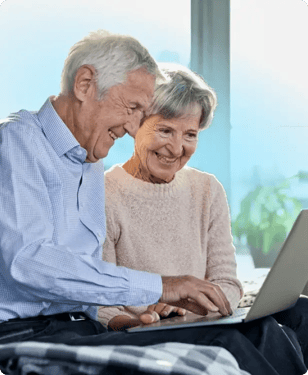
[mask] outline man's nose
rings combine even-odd
[[[134,114],[130,115],[128,120],[124,126],[124,128],[128,134],[134,138],[135,138],[136,134],[139,129],[142,117],[143,117],[143,113],[140,112],[142,111],[136,111]]]

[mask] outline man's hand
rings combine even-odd
[[[232,314],[232,310],[228,301],[219,285],[213,283],[207,280],[203,280],[192,276],[184,276],[172,277],[162,276],[163,288],[163,294],[159,301],[170,305],[188,310],[196,314],[203,315],[207,315],[209,311],[214,312],[220,312],[221,315],[226,316]]]
[[[226,316],[232,314],[232,310],[228,301],[219,285],[213,283],[207,280],[203,280],[192,276],[184,276],[172,277],[162,276],[163,288],[163,293],[158,304],[150,305],[146,311],[137,319],[131,318],[126,315],[120,315],[113,318],[109,321],[109,328],[113,330],[122,330],[142,324],[148,324],[156,322],[160,320],[160,316],[166,317],[172,312],[176,312],[180,315],[185,315],[187,310],[199,315],[206,315],[210,312],[220,312],[221,315]],[[167,315],[164,314],[166,311]]]

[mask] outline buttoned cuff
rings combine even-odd
[[[142,271],[137,272],[133,270],[127,269],[129,278],[129,286],[130,290],[127,301],[126,305],[139,306],[145,306],[157,303],[160,298],[162,294],[163,287],[162,286],[162,279],[160,275],[146,272]]]

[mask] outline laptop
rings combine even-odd
[[[155,323],[128,328],[127,331],[132,333],[136,332],[184,328],[213,325],[232,324],[251,321],[289,308],[295,305],[307,282],[308,278],[308,209],[301,211],[297,218],[278,255],[274,264],[268,274],[254,302],[251,307],[237,308],[231,316],[227,317],[223,317],[218,313],[210,313],[206,316],[197,315],[189,312],[184,316],[178,316],[161,320]]]

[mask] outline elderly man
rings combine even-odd
[[[97,305],[150,305],[160,301],[204,314],[208,311],[220,311],[224,316],[231,312],[230,307],[219,287],[210,285],[207,281],[188,276],[178,277],[162,277],[158,275],[119,267],[102,261],[102,246],[105,236],[104,187],[104,168],[100,159],[106,157],[117,138],[124,136],[126,132],[133,136],[139,127],[141,119],[151,103],[156,78],[163,79],[154,60],[140,43],[131,37],[110,34],[104,31],[99,31],[90,34],[71,48],[63,70],[60,96],[49,98],[38,112],[21,111],[2,121],[0,129],[0,254],[1,258],[0,279],[0,341],[27,340],[37,339],[45,334],[46,322],[72,321],[84,319],[73,328],[81,331],[83,336],[93,334],[92,330],[81,326],[85,321],[97,324]],[[150,311],[140,318],[146,324],[159,318],[155,312]],[[57,339],[56,329],[46,340],[65,342],[65,335],[61,334]]]
[[[0,123],[0,344],[16,341],[34,341],[80,345],[120,344],[125,345],[149,345],[168,341],[221,346],[229,350],[238,361],[242,369],[247,369],[252,375],[277,375],[267,355],[278,342],[283,354],[276,362],[283,370],[280,374],[301,373],[296,371],[303,366],[297,355],[283,355],[295,350],[273,318],[263,318],[262,324],[251,322],[236,328],[231,326],[172,330],[167,334],[157,331],[149,335],[141,333],[110,332],[97,321],[97,307],[101,305],[150,305],[158,302],[184,308],[203,315],[212,310],[227,316],[231,311],[229,304],[220,288],[206,280],[201,280],[191,276],[167,277],[120,267],[102,261],[102,246],[105,236],[104,187],[104,169],[101,159],[105,157],[117,138],[127,133],[134,136],[151,102],[156,78],[163,79],[155,62],[144,47],[133,38],[111,34],[102,31],[91,34],[72,47],[63,69],[61,95],[49,98],[38,112],[20,111]],[[160,318],[151,306],[139,319],[146,324]]]

